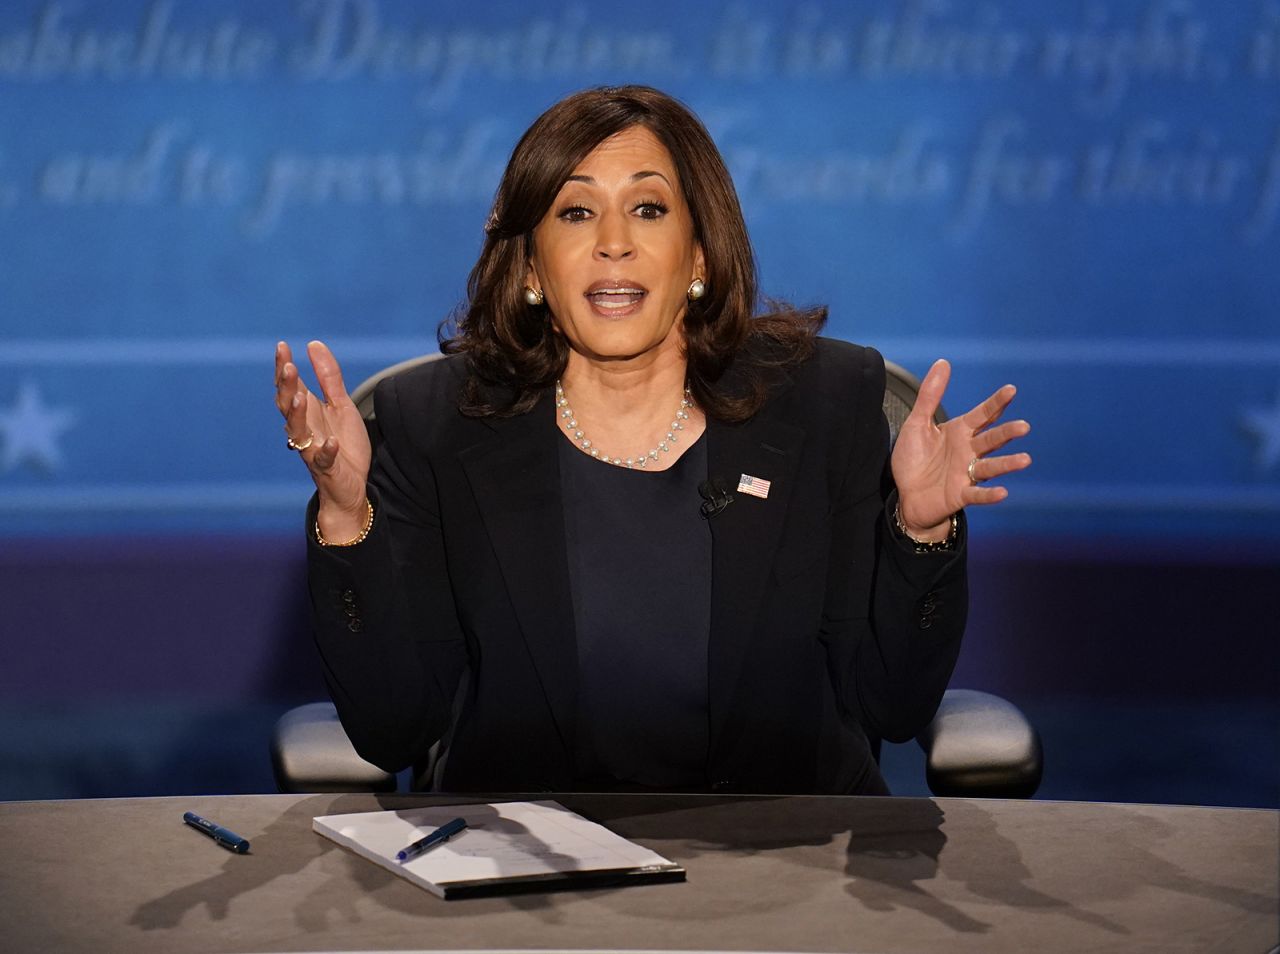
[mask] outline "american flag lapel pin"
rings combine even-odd
[[[771,481],[742,473],[737,489],[740,492],[764,499],[768,497]]]

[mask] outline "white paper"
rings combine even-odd
[[[421,807],[401,810],[314,817],[313,830],[443,897],[446,886],[497,879],[512,880],[563,873],[632,869],[679,869],[672,862],[568,810],[552,801]],[[467,820],[466,830],[405,863],[397,862],[396,853],[458,816]]]

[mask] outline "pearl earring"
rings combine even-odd
[[[538,307],[544,304],[545,297],[542,291],[526,285],[523,292],[524,299],[529,306],[534,307]]]
[[[706,284],[700,279],[695,279],[688,288],[687,296],[690,301],[695,301],[700,299],[706,294]]]

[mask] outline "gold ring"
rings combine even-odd
[[[971,485],[977,485],[979,481],[975,474],[975,468],[979,458],[975,457],[970,462],[967,468],[967,472]]]
[[[292,450],[300,452],[304,451],[310,447],[314,440],[314,433],[310,432],[304,442],[300,443],[295,442],[292,437],[288,437],[287,442],[287,447]]]

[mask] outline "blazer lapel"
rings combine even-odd
[[[710,520],[713,543],[712,613],[709,654],[710,745],[714,753],[741,671],[757,611],[767,584],[790,498],[805,432],[801,427],[767,418],[767,411],[740,425],[708,424],[708,477],[726,481],[735,501]],[[772,481],[765,500],[737,491],[738,482],[743,474]]]
[[[485,419],[493,432],[491,438],[463,450],[458,456],[471,484],[523,636],[563,742],[572,752],[577,673],[576,639],[570,592],[553,401],[547,396],[526,415],[505,419]]]

